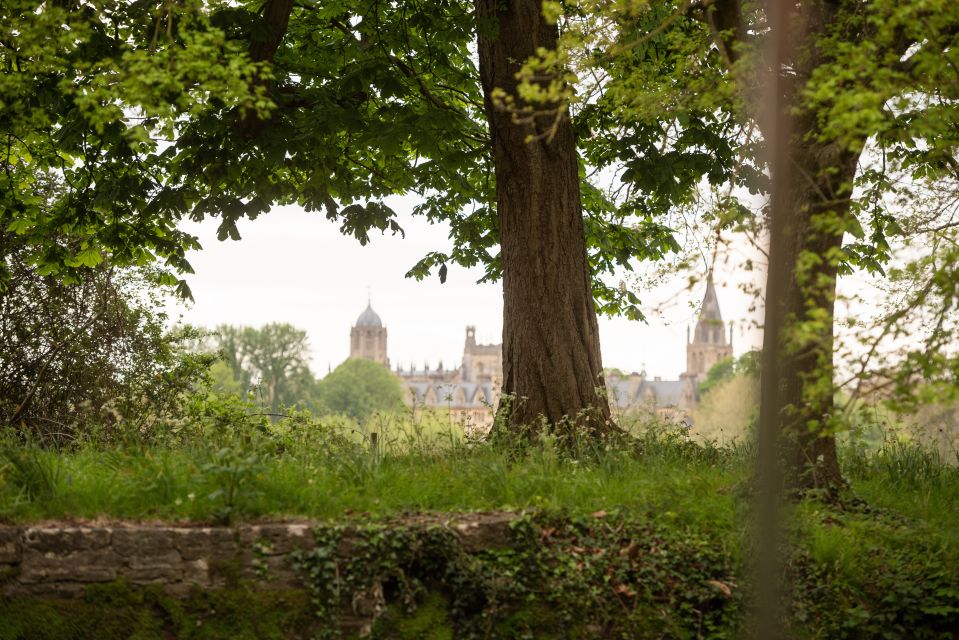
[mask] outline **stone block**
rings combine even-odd
[[[311,549],[316,545],[311,525],[299,523],[282,523],[280,524],[272,524],[256,525],[242,528],[239,533],[240,544],[243,549],[255,548],[258,553],[266,555],[281,555],[290,553],[296,549],[306,550]]]
[[[171,548],[167,553],[159,554],[128,555],[124,559],[126,564],[119,570],[119,577],[123,577],[133,583],[178,581],[182,579],[184,572],[184,563],[179,553]]]
[[[0,565],[14,565],[20,562],[21,549],[20,538],[20,530],[18,527],[4,526],[0,526]]]
[[[212,559],[224,559],[234,556],[237,551],[237,534],[233,529],[222,527],[198,527],[196,528],[176,528],[170,530],[173,547],[179,551],[184,560],[191,561],[201,558]]]
[[[23,550],[18,581],[25,584],[69,582],[81,583],[102,582],[116,579],[122,564],[121,558],[114,553],[112,549],[106,548],[75,551],[68,554],[61,554],[53,551],[41,552],[30,547]]]
[[[135,556],[139,557],[164,556],[174,551],[171,529],[158,527],[137,526],[135,527],[121,527],[114,530],[112,544],[114,551],[121,556]]]
[[[209,564],[205,558],[199,558],[194,560],[184,561],[182,566],[183,570],[182,577],[183,582],[189,585],[207,586],[211,584],[210,569]]]
[[[94,550],[104,548],[111,544],[112,529],[105,527],[72,527],[39,526],[26,528],[23,533],[23,546],[42,553],[50,552],[63,555],[77,551]]]
[[[448,525],[457,535],[467,552],[474,553],[487,550],[507,548],[513,544],[513,537],[511,525],[516,518],[515,514],[505,513],[479,513],[465,515],[452,520]]]

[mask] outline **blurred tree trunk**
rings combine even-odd
[[[771,226],[766,306],[763,371],[760,425],[773,421],[780,437],[787,468],[786,482],[795,490],[837,487],[842,481],[836,450],[833,408],[833,331],[836,283],[842,255],[842,236],[850,221],[850,199],[862,146],[823,141],[819,113],[804,106],[804,89],[817,68],[835,62],[820,45],[831,37],[858,38],[862,27],[851,3],[810,1],[790,5],[795,11],[786,17],[777,40],[770,42],[771,51],[781,50],[769,60],[779,60],[769,70],[774,85],[756,94],[754,86],[742,86],[768,146],[775,188],[782,189],[773,205],[775,220]],[[732,64],[739,62],[740,48],[750,42],[740,0],[716,0],[708,16],[724,57]]]

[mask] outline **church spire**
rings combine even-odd
[[[711,271],[707,276],[707,284],[705,294],[701,306],[694,334],[694,343],[726,344],[724,326]]]
[[[696,323],[692,341],[687,344],[687,378],[695,381],[708,372],[710,368],[723,359],[732,355],[731,337],[732,322],[730,325],[730,342],[727,342],[727,336],[719,305],[718,298],[711,271],[706,278],[706,288]],[[696,392],[693,388],[691,397],[696,397]]]
[[[712,272],[707,277],[707,287],[701,307],[699,317],[700,320],[706,320],[722,322],[722,318],[720,310],[717,296],[712,277]]]

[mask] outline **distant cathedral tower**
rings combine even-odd
[[[685,383],[682,402],[687,407],[695,406],[698,395],[698,387],[710,369],[718,362],[733,355],[731,324],[730,329],[729,341],[727,341],[725,323],[723,322],[711,273],[707,280],[707,286],[692,339],[687,334],[687,363],[686,372],[680,377]]]
[[[722,318],[714,285],[711,276],[707,279],[707,286],[692,340],[687,343],[687,373],[692,375],[703,376],[719,361],[732,356],[732,346],[726,337],[726,327]]]
[[[350,358],[357,358],[375,361],[389,367],[389,361],[387,355],[387,330],[377,313],[373,310],[368,300],[368,306],[360,315],[355,324],[351,329]]]

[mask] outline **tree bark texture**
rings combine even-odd
[[[783,279],[788,285],[780,294],[784,315],[784,329],[778,374],[781,429],[784,439],[789,482],[797,489],[830,488],[842,483],[835,442],[833,338],[836,283],[844,230],[850,214],[850,195],[860,153],[836,144],[810,141],[817,132],[813,115],[799,118],[791,158],[794,174],[791,178],[786,238],[782,246],[783,254],[775,267],[790,270]],[[775,268],[770,255],[770,269]]]
[[[515,74],[539,46],[554,50],[559,31],[542,17],[540,0],[476,0],[480,71],[494,155],[498,218],[504,293],[503,352],[504,379],[503,392],[509,396],[509,425],[526,425],[536,430],[544,418],[549,426],[576,424],[598,434],[613,428],[604,389],[597,322],[588,267],[580,193],[576,140],[568,114],[556,122],[553,113],[523,124],[515,121],[511,114],[495,105],[491,94],[496,87],[516,97],[517,82]]]
[[[257,39],[251,41],[249,48],[250,59],[255,62],[267,61],[271,62],[286,33],[294,4],[294,0],[268,0],[263,7],[261,12],[263,21],[266,28]]]

